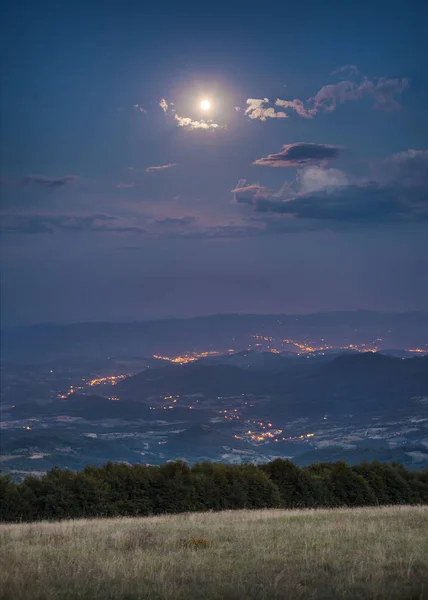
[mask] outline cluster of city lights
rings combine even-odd
[[[119,381],[129,376],[129,375],[126,374],[124,375],[106,376],[93,379],[88,382],[88,385],[92,387],[95,386],[99,385],[104,384],[116,385]]]
[[[335,349],[346,350],[352,350],[360,352],[375,352],[379,350],[376,342],[382,342],[383,338],[377,338],[375,342],[365,343],[359,345],[355,344],[351,344],[337,348],[335,346],[327,344],[317,344],[310,341],[299,341],[289,338],[280,339],[281,345],[289,345],[293,346],[298,350],[297,354],[308,354],[316,352],[321,352]],[[274,337],[262,335],[252,335],[253,339],[271,343],[275,342]],[[279,350],[268,345],[267,350],[274,353],[280,352]],[[424,353],[424,350],[417,349],[415,350],[409,350],[409,352],[413,352]],[[261,347],[262,343],[255,343],[255,347]],[[323,337],[320,342],[326,342]]]
[[[125,378],[129,376],[129,373],[124,375],[120,375],[100,377],[95,378],[91,380],[87,381],[83,378],[84,385],[71,385],[66,393],[58,394],[58,399],[65,399],[74,393],[78,392],[82,390],[87,386],[92,387],[99,385],[116,385],[120,380]],[[120,399],[115,396],[108,398],[113,401],[119,401]]]
[[[180,355],[175,357],[169,357],[157,355],[153,355],[152,357],[160,360],[164,360],[172,363],[181,364],[186,364],[204,358],[211,356],[217,356],[222,353],[218,351],[205,351],[203,352],[197,352],[185,353],[184,355]]]
[[[238,413],[238,409],[234,408],[236,409],[228,409],[220,410],[218,413],[223,414],[224,418],[228,421],[240,420],[240,417]]]
[[[83,386],[81,386],[71,385],[69,389],[66,393],[62,394],[58,394],[58,398],[62,399],[66,399],[66,398],[74,393],[83,389]]]

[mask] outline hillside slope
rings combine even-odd
[[[191,514],[155,518],[86,520],[0,526],[1,561],[4,566],[0,573],[2,599],[27,600],[73,600],[80,598],[126,600],[149,599],[162,600],[239,599],[348,600],[406,600],[426,598],[428,575],[428,507],[395,507],[350,510],[294,511],[273,510]]]

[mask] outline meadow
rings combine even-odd
[[[279,509],[230,511],[158,516],[154,517],[78,520],[0,525],[1,568],[0,573],[0,596],[2,600],[131,600],[144,599],[217,600],[260,599],[421,600],[428,597],[428,506],[395,506],[378,508],[285,510]]]

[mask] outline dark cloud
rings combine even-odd
[[[27,185],[30,184],[35,184],[51,188],[63,187],[69,184],[72,184],[78,181],[79,177],[75,175],[69,175],[58,178],[47,177],[42,175],[27,175],[23,178],[22,182]]]
[[[143,228],[122,223],[117,217],[111,215],[101,214],[79,215],[59,215],[37,214],[20,215],[14,214],[4,214],[1,218],[1,232],[12,234],[27,234],[54,233],[59,231],[80,232],[123,232],[146,233]]]
[[[426,222],[428,217],[428,198],[425,188],[416,187],[410,188],[394,185],[381,185],[377,183],[339,186],[332,189],[324,189],[309,193],[299,195],[289,200],[271,199],[261,199],[253,206],[257,212],[270,212],[289,215],[293,218],[347,225],[373,225],[394,222]]]
[[[253,215],[263,215],[266,233],[295,231],[303,229],[352,229],[389,223],[428,223],[428,151],[416,150],[408,150],[393,155],[380,163],[380,176],[377,181],[351,180],[342,170],[311,165],[298,169],[295,181],[285,183],[279,191],[274,192],[258,184],[247,184],[246,180],[240,180],[233,192],[236,203],[253,206]]]
[[[342,147],[323,144],[307,143],[302,142],[292,144],[284,145],[282,150],[279,152],[257,160],[252,164],[272,167],[298,167],[308,164],[337,158]]]

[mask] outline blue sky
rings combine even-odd
[[[428,11],[423,2],[305,2],[262,6],[258,3],[165,3],[68,1],[6,2],[2,6],[1,59],[1,110],[2,312],[3,324],[89,320],[124,320],[230,312],[313,312],[323,310],[419,310],[428,309],[428,72],[426,67]],[[204,98],[212,102],[208,112],[199,107]]]

